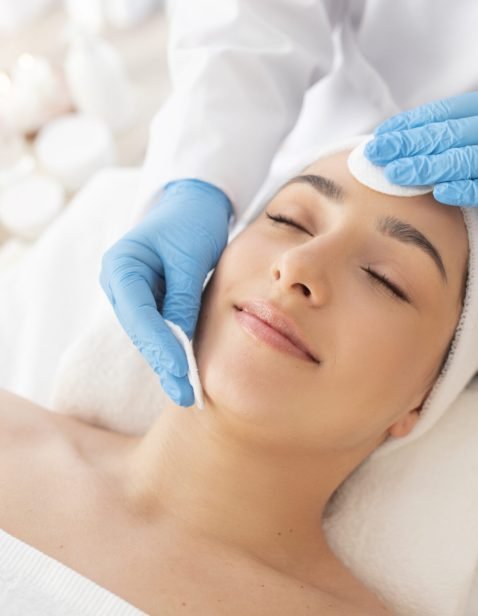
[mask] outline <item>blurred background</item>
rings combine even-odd
[[[35,242],[95,172],[110,166],[137,166],[141,164],[146,150],[150,121],[170,90],[166,54],[167,28],[165,0],[0,0],[0,271],[7,269],[26,255]]]

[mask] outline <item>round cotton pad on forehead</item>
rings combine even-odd
[[[373,135],[366,139],[353,149],[348,158],[347,162],[350,173],[362,184],[378,192],[395,196],[406,197],[416,196],[432,192],[434,186],[403,186],[392,183],[386,178],[384,171],[384,167],[378,166],[370,162],[364,155],[364,148],[369,141],[373,140]]]
[[[195,401],[199,409],[204,410],[204,403],[201,383],[200,382],[197,364],[194,355],[192,344],[189,340],[186,335],[180,327],[171,321],[165,319],[165,321],[178,341],[180,342],[186,354],[189,369],[188,372],[188,378],[194,392],[195,397]]]

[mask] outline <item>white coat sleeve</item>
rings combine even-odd
[[[185,178],[194,178],[209,182],[222,189],[232,201],[236,218],[242,214],[265,178],[272,159],[283,139],[295,124],[307,89],[330,70],[333,58],[331,27],[326,9],[320,0],[175,0],[170,8],[170,33],[168,55],[173,91],[152,122],[147,153],[143,167],[138,200],[143,203],[170,181]]]

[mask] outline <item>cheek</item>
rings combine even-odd
[[[210,405],[230,418],[234,417],[254,429],[253,434],[263,442],[288,443],[301,441],[308,432],[311,408],[316,408],[318,367],[306,364],[301,360],[281,353],[252,339],[244,330],[236,318],[235,302],[254,296],[267,296],[271,294],[273,281],[268,268],[271,261],[271,255],[258,255],[257,238],[250,243],[238,236],[226,249],[205,290],[194,341],[194,347],[201,383]],[[307,416],[307,431],[300,425]]]
[[[436,339],[436,322],[427,319],[422,315],[399,314],[402,309],[405,313],[409,308],[396,307],[389,310],[379,297],[375,302],[355,302],[353,312],[345,308],[338,322],[336,341],[336,369],[332,367],[330,383],[337,393],[337,402],[351,415],[350,419],[371,433],[388,426],[390,420],[406,410],[411,410],[422,393],[439,355]]]

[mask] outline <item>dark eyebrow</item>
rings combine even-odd
[[[311,174],[301,175],[293,177],[287,182],[286,182],[282,188],[294,183],[304,183],[311,186],[322,195],[334,201],[341,202],[344,197],[344,192],[341,186],[331,179],[319,175]]]
[[[446,271],[440,253],[427,237],[412,225],[391,215],[378,219],[376,228],[381,233],[402,242],[411,244],[419,248],[431,257],[437,266],[443,281],[447,284],[448,280]],[[322,176],[311,174],[295,176],[284,185],[283,188],[294,183],[305,183],[309,185],[322,195],[336,202],[342,202],[344,198],[344,192],[341,186],[331,179]]]
[[[388,216],[378,220],[377,228],[380,232],[405,243],[411,243],[418,247],[431,256],[438,268],[442,279],[446,284],[448,280],[446,271],[440,254],[433,244],[417,229],[408,223],[405,222],[392,216]]]

